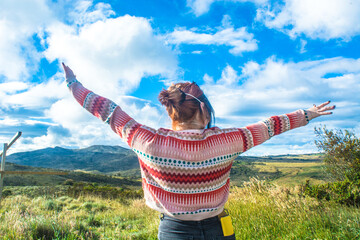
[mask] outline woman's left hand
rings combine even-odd
[[[307,109],[309,116],[310,120],[323,115],[328,115],[332,114],[331,110],[335,109],[335,105],[332,106],[328,106],[329,103],[330,105],[330,101],[325,102],[317,106],[314,103],[314,106],[308,109]]]

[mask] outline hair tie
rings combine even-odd
[[[203,103],[203,102],[196,97],[188,93],[184,93],[184,94],[192,97],[197,100],[200,104]]]

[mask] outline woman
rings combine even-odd
[[[141,124],[137,122],[129,116],[118,106],[110,100],[97,95],[83,87],[77,80],[71,69],[63,63],[67,84],[75,98],[85,109],[109,125],[130,147],[138,155],[142,175],[144,195],[147,205],[161,213],[158,239],[235,239],[231,224],[224,208],[229,192],[229,175],[233,160],[240,154],[274,136],[291,129],[306,125],[312,119],[322,115],[328,115],[335,106],[328,106],[330,101],[306,110],[300,110],[287,114],[270,117],[264,121],[241,128],[235,128],[221,129],[217,127],[210,128],[211,120],[214,113],[212,107],[200,88],[194,83],[180,83],[170,86],[168,90],[163,90],[159,95],[159,100],[165,107],[172,121],[172,130],[161,128],[157,130]]]

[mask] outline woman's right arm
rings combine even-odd
[[[141,125],[128,115],[116,104],[112,101],[108,99],[98,95],[87,89],[79,82],[71,69],[62,62],[64,68],[67,85],[77,102],[93,115],[100,119],[111,126],[112,130],[116,133],[130,146],[135,132]]]

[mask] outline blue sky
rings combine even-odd
[[[333,115],[316,119],[307,126],[273,138],[265,144],[248,151],[247,155],[266,155],[307,153],[316,152],[314,129],[322,124],[330,128],[350,129],[359,134],[360,66],[360,2],[353,0],[286,0],[282,1],[260,0],[149,0],[78,1],[62,0],[55,1],[39,0],[0,0],[0,142],[7,142],[19,130],[24,134],[12,148],[11,152],[23,151],[56,146],[80,148],[98,144],[126,146],[109,128],[80,107],[67,90],[60,64],[62,60],[72,68],[80,81],[87,87],[97,93],[113,100],[139,122],[156,128],[163,127],[170,128],[170,121],[165,111],[157,101],[157,94],[172,83],[182,81],[196,81],[203,89],[215,109],[218,127],[242,127],[269,117],[302,109],[330,100],[338,106]]]

